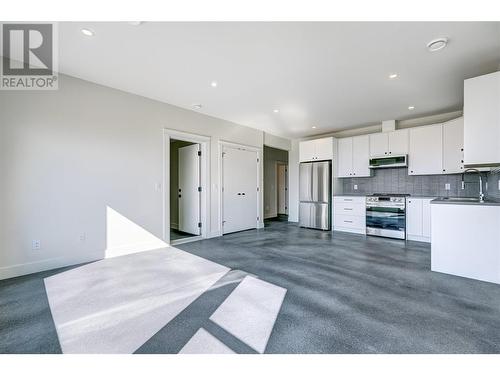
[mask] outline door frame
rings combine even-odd
[[[223,189],[224,178],[223,161],[223,147],[226,147],[255,152],[257,157],[257,171],[256,180],[258,192],[257,197],[256,218],[259,218],[256,222],[256,230],[264,227],[263,215],[261,215],[263,202],[262,195],[261,172],[262,152],[262,148],[255,147],[221,140],[218,143],[218,149],[219,179],[219,192],[218,219],[219,226],[218,230],[221,236],[224,234],[223,229]]]
[[[200,183],[202,189],[200,199],[200,222],[202,223],[200,235],[186,239],[175,241],[175,243],[189,242],[209,237],[209,233],[208,222],[210,205],[209,204],[209,183],[208,185],[209,178],[210,142],[212,138],[196,134],[165,128],[163,130],[163,215],[163,239],[166,243],[171,244],[170,235],[170,140],[173,139],[201,144],[200,145],[201,150],[200,171]]]
[[[279,166],[284,166],[285,168],[285,214],[288,215],[289,199],[289,194],[288,189],[289,185],[288,176],[288,163],[283,161],[276,161],[276,166],[275,164],[276,172],[276,211],[277,217],[280,215],[279,210]]]

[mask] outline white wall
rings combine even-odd
[[[109,207],[161,239],[163,228],[163,193],[154,188],[163,180],[163,128],[169,128],[211,137],[209,230],[212,235],[220,234],[218,141],[222,140],[262,148],[264,132],[67,76],[60,75],[59,91],[0,91],[0,231],[0,278],[4,278],[103,257],[106,249],[106,212]],[[41,241],[41,250],[31,250],[33,238]],[[87,239],[83,243],[79,237],[84,231]]]
[[[266,146],[275,148],[288,151],[291,149],[291,140],[276,136],[268,133],[264,133],[264,145]]]

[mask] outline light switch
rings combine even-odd
[[[358,190],[358,186],[356,183],[353,187],[354,190]]]
[[[450,190],[451,188],[450,183],[446,183],[445,186],[445,190]]]

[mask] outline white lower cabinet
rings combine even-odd
[[[335,196],[333,202],[333,212],[334,220],[333,218],[334,230],[362,234],[366,234],[366,197],[362,196]]]
[[[407,239],[410,240],[425,242],[431,242],[431,201],[435,198],[416,198],[410,197],[407,198],[406,217],[406,223]]]
[[[463,204],[432,204],[432,229],[433,235],[431,249],[431,270],[444,273],[500,284],[500,206],[467,205]]]

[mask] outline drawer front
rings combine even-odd
[[[336,215],[344,215],[361,216],[365,216],[366,214],[366,205],[364,204],[359,203],[355,202],[347,202],[339,201],[341,202],[336,202],[333,207],[335,216]]]
[[[335,215],[334,218],[334,226],[337,227],[342,227],[346,228],[364,230],[366,227],[366,221],[365,217],[346,215]]]
[[[334,196],[334,202],[337,203],[342,203],[340,202],[355,204],[360,204],[365,205],[366,199],[366,197],[364,196],[359,196],[354,197],[346,196]]]

